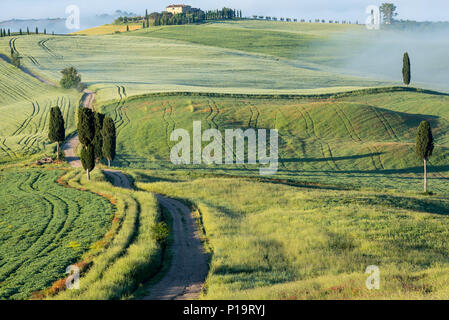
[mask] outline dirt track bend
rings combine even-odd
[[[185,205],[179,201],[167,198],[160,195],[156,195],[158,201],[162,206],[166,208],[172,217],[173,224],[172,226],[173,242],[170,248],[172,251],[172,260],[168,271],[159,282],[149,288],[143,300],[192,300],[198,298],[203,288],[203,285],[208,273],[208,255],[206,254],[198,233],[196,223],[191,210]],[[103,172],[111,178],[112,178],[114,186],[131,189],[131,185],[127,177],[119,171],[113,170],[104,170]]]
[[[179,201],[167,198],[160,195],[156,195],[159,203],[169,211],[172,217],[173,242],[171,247],[172,253],[172,258],[170,267],[168,271],[158,283],[148,289],[147,293],[143,300],[192,300],[198,298],[203,288],[203,285],[208,273],[208,256],[205,252],[197,230],[197,226],[191,210],[185,205]]]

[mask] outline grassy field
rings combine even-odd
[[[432,199],[415,193],[400,192],[343,191],[328,189],[292,187],[268,183],[260,183],[236,179],[201,179],[185,182],[163,182],[151,177],[158,172],[147,172],[148,179],[156,182],[136,184],[142,189],[188,200],[196,204],[201,211],[204,228],[214,253],[203,299],[412,299],[448,299],[448,265],[447,259],[449,222],[446,215],[449,211],[449,202],[447,198]],[[379,266],[381,277],[380,290],[368,290],[365,285],[366,278],[365,269],[370,265]]]
[[[90,250],[95,243],[101,239],[109,228],[114,214],[114,207],[108,200],[92,193],[79,191],[61,186],[56,181],[64,171],[30,169],[1,170],[0,175],[1,190],[0,196],[0,299],[22,299],[29,298],[32,293],[50,286],[56,280],[65,277],[66,268],[70,265],[78,262],[85,252]]]

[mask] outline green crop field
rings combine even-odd
[[[95,243],[101,239],[109,228],[114,214],[114,208],[108,200],[92,193],[83,192],[61,186],[56,181],[63,172],[33,169],[8,170],[0,172],[0,182],[2,186],[0,194],[0,299],[28,299],[33,292],[44,289],[57,280],[64,277],[67,266],[79,261],[84,252],[88,251]]]

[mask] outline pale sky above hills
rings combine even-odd
[[[175,3],[186,3],[204,10],[220,8],[225,6],[243,10],[244,16],[261,15],[268,15],[272,16],[311,19],[343,19],[364,21],[366,16],[365,9],[368,5],[378,5],[386,1],[365,0],[247,0],[166,0],[59,0],[17,0],[13,1],[3,1],[0,13],[0,21],[16,18],[20,19],[58,17],[65,17],[65,7],[70,4],[75,4],[80,7],[82,15],[89,16],[104,13],[111,13],[118,9],[126,11],[131,11],[141,15],[147,7],[150,12],[163,10],[167,5]],[[399,18],[422,21],[426,20],[433,21],[449,21],[449,0],[391,0],[398,6]]]

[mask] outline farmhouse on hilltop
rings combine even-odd
[[[167,6],[166,11],[173,14],[173,15],[178,14],[192,13],[200,10],[198,9],[190,7],[192,6],[181,4],[177,5],[171,5]]]

